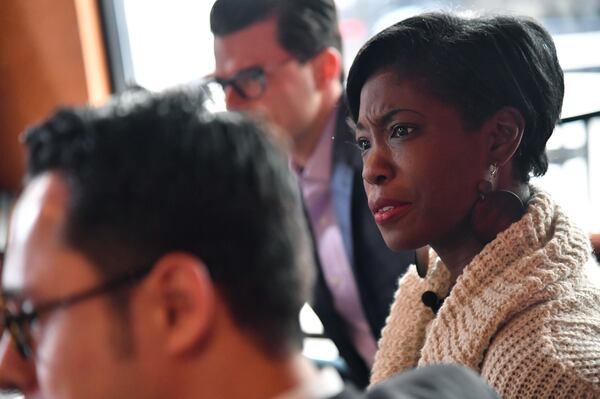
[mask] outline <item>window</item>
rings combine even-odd
[[[209,28],[209,14],[214,0],[102,0],[107,29],[111,31],[108,35],[115,42],[110,50],[121,52],[121,63],[125,63],[125,76],[119,78],[129,84],[138,84],[153,90],[160,90],[169,86],[194,80],[212,72],[214,65],[212,46],[212,35]],[[600,3],[594,0],[575,0],[567,2],[560,0],[542,1],[525,3],[519,0],[465,0],[421,1],[399,0],[337,0],[340,17],[340,27],[344,41],[346,69],[350,65],[356,52],[369,37],[390,24],[417,13],[442,9],[468,13],[472,10],[484,12],[506,12],[531,16],[541,21],[554,36],[562,65],[566,71],[600,71],[600,51],[588,51],[600,48]]]

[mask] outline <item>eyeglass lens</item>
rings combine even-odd
[[[245,99],[255,99],[262,95],[265,87],[265,71],[261,68],[254,68],[246,70],[240,72],[230,79],[216,79],[217,83],[219,83],[223,90],[226,90],[227,86],[231,86],[239,96]]]

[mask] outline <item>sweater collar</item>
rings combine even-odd
[[[561,283],[573,274],[582,275],[580,269],[587,262],[590,250],[587,238],[581,230],[573,227],[572,223],[546,193],[531,186],[532,195],[525,215],[486,246],[465,268],[429,327],[419,364],[436,363],[447,361],[459,362],[479,371],[485,351],[493,336],[504,323],[517,313],[537,303],[548,300],[561,291]],[[434,253],[433,260],[437,265],[426,279],[431,279],[432,286],[449,286],[449,280],[444,284],[435,280],[441,273],[436,273],[436,268],[445,267]],[[442,297],[447,295],[447,291],[436,291]]]

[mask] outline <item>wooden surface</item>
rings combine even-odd
[[[19,136],[26,127],[41,120],[61,104],[72,105],[85,103],[91,100],[99,103],[109,92],[104,56],[100,41],[99,26],[93,0],[10,0],[0,2],[0,191],[16,191],[20,189],[24,166],[24,151],[19,142]]]

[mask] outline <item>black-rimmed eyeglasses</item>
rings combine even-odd
[[[30,359],[33,355],[31,329],[31,324],[43,314],[54,311],[58,309],[65,308],[100,295],[106,294],[110,292],[138,282],[148,275],[155,263],[153,262],[111,279],[97,286],[90,289],[64,298],[40,304],[34,307],[29,302],[25,302],[21,307],[20,311],[13,313],[7,309],[4,304],[1,312],[0,319],[2,330],[2,334],[7,330],[12,338],[20,355],[25,359]]]
[[[267,76],[295,59],[290,58],[280,62],[264,66],[254,66],[240,70],[235,75],[228,79],[213,77],[206,78],[208,85],[215,84],[219,85],[224,92],[229,86],[242,98],[247,100],[256,99],[262,96],[265,90],[267,82]]]

